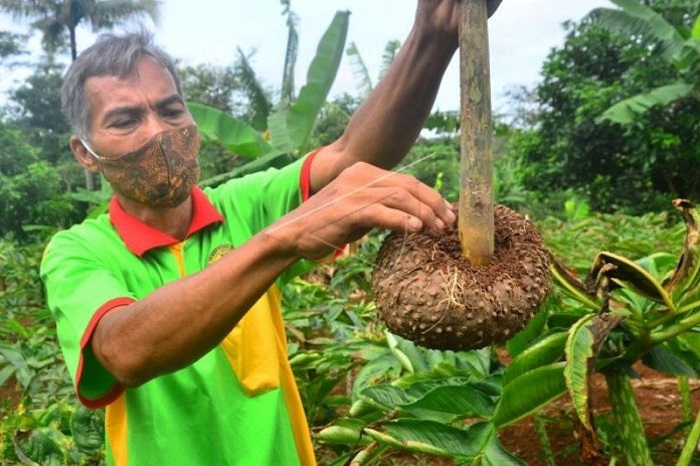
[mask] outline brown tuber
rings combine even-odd
[[[530,221],[505,206],[497,205],[494,209],[494,253],[491,263],[485,266],[471,266],[462,254],[456,225],[438,233],[426,231],[412,234],[393,233],[386,238],[379,252],[372,279],[372,284],[379,316],[391,332],[429,348],[448,350],[463,350],[480,348],[505,341],[524,327],[550,292],[549,253],[543,244],[541,237]]]

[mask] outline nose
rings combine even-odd
[[[150,113],[147,117],[144,123],[144,127],[145,133],[147,138],[151,138],[155,135],[171,129],[173,127],[168,122],[156,114]]]

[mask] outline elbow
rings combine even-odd
[[[97,345],[93,344],[93,352],[98,360],[102,365],[116,380],[123,388],[135,388],[145,383],[154,377],[145,370],[148,364],[132,350],[127,349],[120,345],[115,345],[107,343]]]
[[[96,359],[116,380],[122,386],[126,388],[135,388],[156,377],[147,370],[151,365],[147,358],[142,356],[142,352],[133,345],[122,341],[112,330],[106,322],[101,322],[98,326],[91,341],[91,349]]]

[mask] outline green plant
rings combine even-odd
[[[552,272],[563,296],[546,318],[535,322],[537,331],[521,337],[530,341],[527,348],[511,346],[514,359],[504,374],[503,395],[494,415],[494,422],[498,428],[508,425],[537,410],[568,391],[579,420],[579,438],[588,439],[583,444],[584,452],[601,462],[600,443],[589,398],[589,379],[594,371],[602,372],[606,379],[618,428],[619,450],[631,464],[650,465],[653,460],[630,383],[629,375],[634,373],[632,366],[639,361],[654,369],[668,374],[697,377],[700,371],[700,219],[690,201],[678,200],[673,203],[681,213],[687,227],[683,252],[674,271],[670,270],[668,256],[664,254],[653,254],[634,262],[618,254],[600,252],[584,278],[554,258]],[[536,393],[521,390],[538,380]],[[697,442],[692,435],[697,435],[694,430],[688,442]]]
[[[338,70],[347,34],[349,19],[349,12],[337,12],[318,45],[316,56],[310,65],[307,76],[307,82],[301,89],[298,96],[294,99],[289,95],[267,115],[267,127],[263,134],[247,123],[217,109],[203,105],[194,103],[187,105],[190,111],[204,137],[219,142],[232,152],[252,160],[242,166],[203,181],[202,185],[213,185],[255,170],[263,169],[282,160],[290,161],[308,152],[312,132],[317,118],[327,97]]]
[[[0,421],[0,457],[9,464],[39,464],[48,466],[72,464],[84,466],[104,464],[104,410],[89,410],[77,404],[59,401],[47,404],[38,409],[27,410],[22,403]]]
[[[676,28],[655,11],[637,0],[611,0],[622,9],[597,8],[591,14],[596,23],[613,33],[645,38],[652,43],[660,56],[677,70],[679,76],[676,81],[620,101],[605,111],[601,118],[624,124],[631,124],[639,116],[655,106],[665,106],[685,98],[694,98],[700,100],[698,73],[700,69],[700,15],[696,19],[694,27],[689,32],[682,28]]]

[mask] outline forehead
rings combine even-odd
[[[96,76],[88,78],[85,83],[85,92],[93,120],[113,108],[120,106],[146,106],[154,104],[163,99],[178,93],[174,80],[169,71],[152,58],[144,57],[138,61],[134,70],[126,76],[122,77],[116,76]]]

